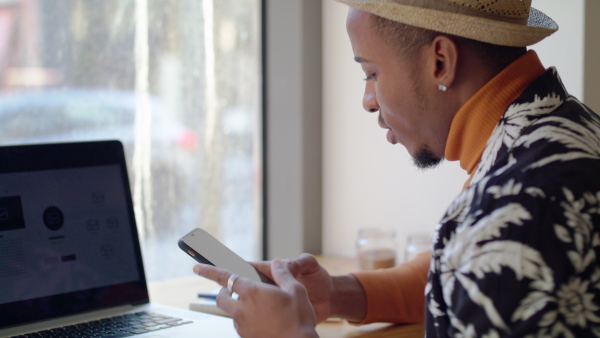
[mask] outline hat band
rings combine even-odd
[[[387,0],[388,3],[422,8],[436,10],[444,12],[451,12],[453,13],[479,17],[494,20],[523,25],[527,25],[528,17],[521,18],[519,17],[509,17],[500,15],[496,15],[480,11],[473,8],[463,6],[443,0]]]

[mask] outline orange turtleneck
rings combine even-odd
[[[460,165],[470,176],[465,184],[465,188],[468,186],[482,155],[488,140],[498,122],[510,104],[538,77],[542,75],[545,71],[536,53],[530,50],[508,66],[486,84],[459,109],[452,121],[445,149],[445,159],[452,161],[460,160]]]
[[[485,85],[459,109],[452,122],[444,156],[449,160],[460,160],[460,166],[472,176],[479,162],[487,142],[499,120],[509,106],[522,92],[530,84],[545,71],[535,52],[529,51],[504,69]],[[429,253],[423,253],[408,262],[400,264],[393,268],[367,272],[358,272],[353,274],[361,284],[367,296],[367,315],[360,324],[375,322],[392,322],[399,323],[422,322],[425,304],[424,289],[426,283],[430,257]],[[465,186],[470,183],[470,177]]]

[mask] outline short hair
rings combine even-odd
[[[526,52],[526,47],[512,47],[496,45],[443,33],[408,25],[381,17],[376,15],[372,15],[371,24],[375,31],[385,42],[396,46],[397,52],[402,56],[410,59],[416,55],[421,48],[431,43],[437,35],[445,35],[451,38],[458,44],[462,44],[471,48],[476,54],[488,66],[499,71],[504,68]]]

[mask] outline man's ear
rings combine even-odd
[[[445,35],[437,35],[427,49],[429,60],[428,74],[435,85],[443,85],[448,88],[451,88],[456,78],[459,52],[457,45],[451,38]]]

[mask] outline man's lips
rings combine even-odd
[[[388,130],[386,136],[387,141],[392,144],[396,144],[397,142],[394,136],[393,132],[389,126],[385,123],[385,121],[380,114],[378,118],[378,123],[381,128],[386,129]]]
[[[384,129],[390,129],[388,125],[385,122],[381,115],[382,114],[379,114],[378,121],[379,126]]]

